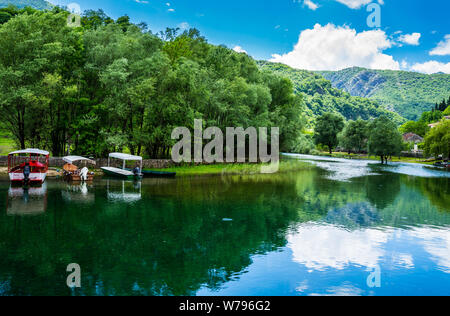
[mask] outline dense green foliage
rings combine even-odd
[[[432,111],[424,112],[418,121],[409,121],[400,127],[400,131],[404,134],[405,133],[409,133],[411,132],[424,137],[430,129],[429,124],[437,122],[441,120],[444,116],[448,115],[449,109],[448,105],[450,104],[450,98],[448,102],[444,100],[438,105],[437,103]]]
[[[47,1],[43,0],[0,0],[0,8],[9,6],[13,5],[18,8],[23,9],[21,8],[29,7],[40,10],[48,9],[52,9],[53,5]]]
[[[429,131],[425,138],[425,142],[424,147],[426,154],[433,155],[437,157],[441,155],[445,158],[450,158],[450,120],[443,120],[439,125]]]
[[[339,113],[348,120],[356,120],[360,118],[366,120],[376,118],[382,115],[386,115],[399,124],[403,123],[405,120],[396,113],[391,112],[374,101],[366,98],[352,96],[348,93],[333,87],[330,81],[315,73],[303,70],[298,70],[282,64],[259,61],[258,63],[263,70],[267,70],[291,79],[297,93],[303,95],[307,106],[307,114],[313,121],[313,118],[328,112]]]
[[[417,120],[424,111],[430,110],[435,107],[436,102],[440,102],[444,98],[448,98],[448,94],[450,90],[450,75],[441,73],[429,75],[413,72],[382,70],[372,70],[356,67],[338,71],[327,71],[319,73],[332,82],[333,86],[346,91],[356,96],[366,97],[378,102],[382,105],[397,112],[404,117],[410,120]]]
[[[448,100],[443,99],[443,101],[438,104],[438,103],[435,104],[434,111],[438,111],[443,112],[449,107],[450,107],[450,96]]]
[[[389,157],[399,154],[402,150],[403,144],[402,136],[398,130],[396,124],[387,118],[383,116],[370,123],[369,128],[368,150],[370,154],[380,156],[382,163],[387,161]]]
[[[227,127],[280,127],[280,146],[282,151],[292,151],[303,129],[303,104],[301,96],[295,95],[291,81],[271,73],[261,72],[253,59],[222,46],[212,46],[194,29],[178,34],[178,30],[169,30],[156,36],[147,30],[145,24],[133,25],[127,15],[114,21],[101,11],[88,11],[82,18],[82,27],[72,28],[67,26],[68,11],[56,8],[51,11],[22,12],[0,27],[0,112],[9,130],[20,147],[32,146],[48,149],[56,156],[69,152],[86,155],[103,155],[112,151],[127,151],[152,157],[168,156],[175,141],[171,139],[171,131],[178,126],[193,127],[194,118],[202,118],[206,126],[217,126],[223,130]]]
[[[343,117],[340,115],[332,113],[325,113],[318,117],[315,129],[315,140],[316,144],[322,144],[328,146],[329,152],[331,155],[333,150],[338,144],[338,134],[342,131],[345,125]]]
[[[360,153],[366,150],[369,131],[368,129],[369,125],[368,121],[359,120],[356,121],[349,121],[342,132],[339,136],[339,143],[341,147],[349,152],[356,152]]]
[[[422,137],[424,137],[429,130],[430,129],[427,123],[421,120],[417,122],[413,121],[409,121],[402,125],[399,129],[402,134],[411,133],[417,134],[418,135]]]

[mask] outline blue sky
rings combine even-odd
[[[170,27],[196,27],[212,44],[224,44],[229,47],[244,51],[255,58],[283,62],[294,67],[315,70],[335,70],[353,66],[359,66],[381,69],[402,69],[432,73],[440,71],[450,73],[450,20],[448,16],[450,5],[449,0],[257,0],[230,0],[226,1],[196,0],[118,0],[114,1],[100,0],[51,0],[54,4],[67,5],[76,1],[82,10],[102,8],[109,15],[114,18],[128,13],[133,22],[146,22],[153,32]],[[372,2],[380,5],[381,27],[372,29],[367,23],[367,5]]]

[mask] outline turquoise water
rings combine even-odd
[[[141,183],[101,179],[88,186],[73,186],[51,179],[42,187],[25,192],[21,189],[11,189],[7,181],[0,182],[0,295],[450,295],[450,174],[416,165],[398,164],[385,167],[372,162],[325,159],[307,156],[294,156],[304,168],[296,172],[275,175],[190,177],[174,179],[146,179]],[[71,290],[66,285],[66,266],[77,262],[81,268],[82,288]]]

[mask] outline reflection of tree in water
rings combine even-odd
[[[373,205],[379,210],[385,209],[387,207],[393,204],[395,200],[399,194],[401,189],[400,178],[398,174],[389,173],[385,173],[381,175],[371,176],[366,178],[366,193],[368,201]]]
[[[429,199],[431,203],[437,207],[441,211],[450,212],[450,178],[420,178],[419,180],[422,190]]]
[[[252,254],[262,254],[286,245],[285,232],[291,223],[297,220],[297,210],[302,201],[297,196],[293,182],[280,181],[270,177],[266,179],[233,181],[225,189],[213,180],[191,181],[192,190],[186,190],[174,183],[152,187],[146,186],[143,200],[131,204],[107,202],[105,188],[97,189],[95,201],[88,205],[74,205],[63,200],[59,190],[50,191],[48,211],[45,216],[33,218],[23,218],[0,216],[0,283],[9,280],[7,294],[19,295],[60,294],[70,294],[65,284],[67,264],[75,262],[81,265],[83,278],[80,294],[106,294],[186,295],[193,294],[203,285],[215,289],[239,274],[250,264]],[[167,192],[172,198],[160,198]],[[234,219],[230,222],[222,221],[224,217]]]
[[[378,213],[376,208],[369,203],[365,202],[359,203],[353,203],[346,205],[343,207],[330,210],[324,220],[324,221],[329,223],[343,226],[347,228],[351,228],[370,227],[375,225],[381,222],[381,219]]]

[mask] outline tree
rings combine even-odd
[[[431,111],[429,112],[424,112],[421,117],[419,121],[428,124],[433,123],[438,121],[442,119],[443,115],[443,113],[439,111]]]
[[[359,153],[363,151],[366,147],[368,136],[368,131],[367,129],[368,125],[366,121],[360,119],[356,121],[349,121],[343,131],[340,135],[340,144],[342,147],[350,152],[353,150]]]
[[[399,128],[400,132],[403,134],[409,133],[413,133],[418,135],[422,137],[424,137],[429,130],[430,129],[428,125],[429,124],[424,121],[417,121],[419,122],[412,121],[408,121]]]
[[[380,156],[382,163],[386,162],[387,165],[388,158],[401,152],[403,145],[402,136],[398,130],[396,124],[388,118],[382,115],[381,117],[373,121],[369,126],[369,134],[368,145],[369,153],[373,155]]]
[[[430,130],[430,132],[426,135],[425,140],[424,148],[427,155],[434,155],[436,158],[441,155],[445,158],[450,158],[450,120],[443,120],[439,125],[434,128]]]
[[[344,118],[340,115],[332,113],[325,113],[317,118],[315,130],[315,140],[316,144],[328,145],[330,156],[333,150],[338,144],[338,135],[343,129],[345,125],[344,122]]]
[[[0,24],[3,24],[9,21],[11,18],[12,17],[10,13],[4,11],[0,11]]]
[[[48,73],[56,77],[60,76],[63,82],[70,81],[74,70],[79,66],[82,53],[81,35],[74,29],[67,27],[67,20],[68,12],[55,13],[34,11],[31,15],[27,12],[16,16],[7,23],[0,26],[0,83],[0,114],[19,146],[25,148],[27,142],[34,144],[40,141],[40,131],[46,124],[45,109],[44,109],[47,98],[44,81]],[[62,96],[56,94],[52,97],[58,98]],[[52,100],[57,102],[57,98]]]
[[[450,114],[450,106],[448,107],[447,108],[443,113],[444,116],[449,116]],[[449,102],[450,104],[450,99]]]

